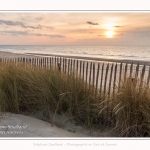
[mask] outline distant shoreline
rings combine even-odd
[[[127,63],[131,64],[133,61],[133,65],[134,64],[140,63],[138,64],[143,65],[146,63],[147,66],[150,66],[150,61],[139,60],[125,59],[118,59],[114,58],[116,59],[110,58],[112,59],[108,58],[101,58],[81,56],[67,55],[63,54],[65,55],[57,54],[45,54],[35,53],[31,53],[21,54],[8,52],[0,51],[0,58],[11,58],[26,57],[33,58],[42,56],[43,58],[43,56],[47,57],[45,56],[62,57],[75,59],[79,59],[93,61],[101,61],[115,63]]]

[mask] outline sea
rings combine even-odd
[[[0,51],[15,53],[24,54],[32,53],[35,54],[53,54],[62,55],[81,56],[95,57],[98,58],[120,59],[139,60],[150,61],[150,46],[73,46],[55,45],[0,45]]]

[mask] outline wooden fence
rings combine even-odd
[[[48,67],[46,68],[56,67],[60,70],[67,74],[70,74],[71,72],[75,72],[79,77],[83,79],[88,86],[93,86],[95,90],[96,95],[97,93],[101,93],[103,91],[104,94],[107,93],[109,97],[112,93],[114,95],[115,91],[118,90],[119,92],[119,88],[122,80],[123,80],[127,77],[129,77],[134,80],[136,78],[137,78],[142,81],[145,81],[148,86],[149,86],[150,76],[150,67],[145,64],[146,65],[139,65],[139,63],[135,64],[131,63],[115,63],[95,61],[83,60],[66,58],[64,57],[36,57],[32,58],[26,57],[22,57],[18,58],[0,58],[0,62],[13,62],[17,64],[18,62],[22,62],[27,63],[31,65],[35,65],[41,68]]]

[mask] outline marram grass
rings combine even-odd
[[[150,136],[150,88],[145,84],[138,79],[133,82],[130,78],[125,78],[127,79],[121,82],[119,93],[117,89],[114,97],[112,94],[108,97],[102,92],[96,96],[95,96],[93,87],[88,85],[80,78],[73,72],[68,75],[55,68],[47,69],[49,68],[40,68],[36,66],[25,65],[21,63],[16,65],[12,63],[0,63],[0,111],[2,112],[23,113],[27,112],[32,114],[39,111],[43,113],[47,121],[55,124],[55,118],[56,114],[64,115],[64,114],[68,116],[68,119],[73,119],[77,121],[80,125],[88,127],[94,127],[100,129],[108,126],[115,132],[115,136],[128,137],[139,137]],[[53,112],[53,117],[52,118],[50,112]]]
[[[31,66],[22,64],[15,65],[10,63],[6,64],[4,63],[0,65],[0,109],[2,112],[6,111],[10,112],[17,113],[27,112],[34,113],[38,111],[42,111],[47,120],[53,123],[55,119],[55,116],[57,113],[62,114],[66,114],[78,121],[81,124],[88,126],[92,126],[93,122],[97,122],[97,118],[99,117],[95,111],[93,111],[96,106],[93,104],[97,103],[93,94],[92,89],[86,89],[85,84],[79,77],[76,77],[74,73],[69,74],[69,75],[59,71],[57,68],[46,69],[46,68],[41,69],[35,66]],[[50,119],[50,110],[54,112],[54,116]]]

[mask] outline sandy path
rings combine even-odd
[[[67,130],[62,129],[55,126],[52,127],[50,123],[37,119],[33,117],[23,115],[19,114],[7,113],[5,113],[1,116],[0,121],[0,137],[88,137],[88,135],[78,132],[76,132],[74,133]]]

